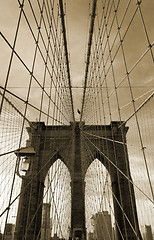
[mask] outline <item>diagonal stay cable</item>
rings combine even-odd
[[[58,170],[59,170],[60,164],[59,164],[57,169],[52,178],[50,181],[50,184],[48,188],[42,199],[39,204],[39,205],[36,210],[35,213],[32,218],[26,230],[25,234],[22,239],[24,239],[28,230],[32,223],[38,211],[41,206],[41,205],[43,202],[43,200],[49,189],[50,186],[51,189],[51,184],[54,179],[55,176]],[[56,209],[56,213],[58,217],[58,212],[56,206],[56,204],[53,197],[53,190],[52,192],[52,196],[54,205]],[[69,147],[69,144],[68,144],[65,150],[65,153],[63,154],[68,155],[68,151],[67,151]],[[69,143],[71,140],[70,138],[70,140]],[[59,223],[59,218],[58,221]],[[62,229],[61,232],[62,234]],[[60,227],[60,224],[59,225]]]
[[[5,37],[1,31],[0,34],[3,38],[5,41],[13,51],[14,53],[26,69],[34,79],[36,82],[48,97],[48,98],[50,97],[45,89],[43,89],[42,85],[40,83],[34,75],[30,70],[28,67],[18,54]],[[10,93],[10,91],[9,91],[3,87],[1,85],[0,88],[4,90],[6,90],[4,91]],[[14,94],[11,95],[13,95],[19,99],[21,100],[21,99],[21,98]],[[50,98],[50,99],[54,105],[55,105],[54,101]],[[67,121],[69,122],[69,120],[67,120],[65,116],[64,116]],[[24,100],[21,101],[24,101],[26,104],[26,101]],[[35,109],[37,108],[33,106]],[[29,103],[28,103],[29,105],[31,104]],[[63,115],[65,114],[63,113],[62,113]],[[45,112],[44,114],[46,115]],[[57,89],[56,90],[57,92]],[[58,106],[57,107],[58,109]]]
[[[97,147],[89,138],[84,135],[87,140],[98,150],[101,154],[102,155],[117,169],[127,180],[139,190],[142,194],[154,204],[154,201],[145,193],[130,179],[129,178],[129,177],[125,175],[126,174],[122,172],[124,171],[122,171],[118,168],[119,167],[115,165],[117,164],[114,164],[110,158]]]
[[[2,100],[1,99],[0,112],[1,113],[3,105],[5,93],[8,83],[10,73],[13,60],[14,52],[17,40],[19,29],[20,24],[23,11],[24,0],[22,0],[22,5],[20,2],[20,11],[17,25],[14,39],[13,45],[11,49],[12,49],[11,53],[10,62],[9,60],[9,65],[6,78],[5,83]],[[0,33],[2,36],[1,32]]]
[[[63,146],[64,145],[61,145],[58,150],[54,151],[48,155],[49,160],[43,165],[37,174],[35,174],[34,178],[30,181],[23,190],[22,192],[19,193],[10,203],[0,215],[1,218],[5,212],[9,209],[10,209],[10,207],[19,197],[23,192],[24,191],[25,191],[26,188],[32,183],[33,179],[37,177],[42,170],[46,167],[50,160],[52,156],[53,158]],[[69,147],[69,144],[68,145]]]
[[[136,232],[133,227],[124,211],[123,208],[113,192],[111,187],[106,181],[107,186],[110,188],[113,195],[113,196],[121,209],[126,218],[128,222],[135,234],[136,236]],[[85,148],[86,147],[88,151],[90,156],[91,156],[94,160],[95,158],[88,145],[85,139],[84,138],[85,142],[84,140],[85,144]],[[117,221],[116,222],[117,226],[119,230],[120,234],[122,238],[123,239],[124,239],[124,235],[123,237],[121,230]],[[104,179],[104,176],[103,177]],[[115,216],[115,213],[114,214]]]
[[[32,104],[28,102],[28,104],[27,101],[20,97],[10,91],[6,89],[5,91],[11,95],[15,97],[21,101],[25,103],[26,103],[31,107],[40,112],[40,111],[45,115],[54,120],[57,122],[62,123],[60,124],[65,125],[65,123],[60,121],[57,119],[56,119],[52,116],[51,116],[47,113],[41,110]],[[5,89],[1,86],[0,87],[1,89]]]

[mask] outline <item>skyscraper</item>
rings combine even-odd
[[[88,235],[88,240],[94,240],[94,234],[91,232],[89,232]]]
[[[5,229],[5,235],[4,239],[7,240],[12,240],[13,238],[15,227],[15,225],[11,223],[7,223]]]
[[[104,212],[99,212],[94,215],[93,217],[94,233],[94,239],[101,240],[112,240],[112,232],[111,217],[109,213],[107,212],[109,211],[102,211]]]
[[[41,232],[41,240],[50,240],[51,234],[50,218],[50,204],[48,203],[43,203],[42,213],[42,217]]]
[[[145,225],[145,234],[146,240],[153,240],[152,231],[151,225]]]

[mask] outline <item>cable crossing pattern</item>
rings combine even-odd
[[[69,43],[69,27],[73,23],[66,24],[69,19],[69,15],[75,4],[65,0],[17,0],[12,3],[6,0],[2,4],[2,9],[0,15],[0,46],[1,52],[0,63],[1,67],[0,82],[0,181],[1,185],[0,194],[0,239],[30,239],[29,234],[33,231],[33,239],[111,239],[146,239],[148,232],[152,235],[154,231],[153,218],[154,192],[153,188],[154,180],[153,146],[154,142],[154,86],[153,81],[154,67],[154,33],[152,26],[154,19],[152,12],[154,5],[152,0],[147,1],[95,0],[86,0],[83,7],[87,9],[87,15],[83,18],[89,21],[83,81],[83,85],[79,87],[71,76],[71,50],[79,48]],[[80,100],[76,88],[83,89],[81,107],[76,115],[75,95]],[[78,216],[72,216],[77,208],[83,218],[83,227],[75,227]],[[130,216],[126,205],[127,198],[131,207]],[[23,219],[24,229],[19,219]],[[24,198],[28,205],[23,206]],[[82,16],[82,11],[75,16]],[[26,216],[21,217],[25,210]],[[79,199],[84,199],[81,204]]]

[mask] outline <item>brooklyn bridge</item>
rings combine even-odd
[[[104,240],[152,240],[154,235],[154,162],[153,158],[154,154],[154,51],[154,2],[150,0],[145,1],[137,0],[37,0],[2,0],[0,14],[0,186],[0,240],[49,240],[53,239]]]

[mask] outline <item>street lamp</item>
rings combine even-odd
[[[22,160],[21,171],[26,172],[29,170],[30,164],[30,157],[24,156],[26,157],[21,158],[23,157],[19,158]]]
[[[26,178],[31,175],[32,171],[31,170],[31,157],[35,156],[36,154],[36,153],[33,147],[24,147],[26,148],[21,148],[15,151],[14,153],[16,154],[17,158],[17,165],[16,172],[19,177],[23,179]],[[26,173],[26,175],[22,175],[21,176],[20,171],[22,171]]]

